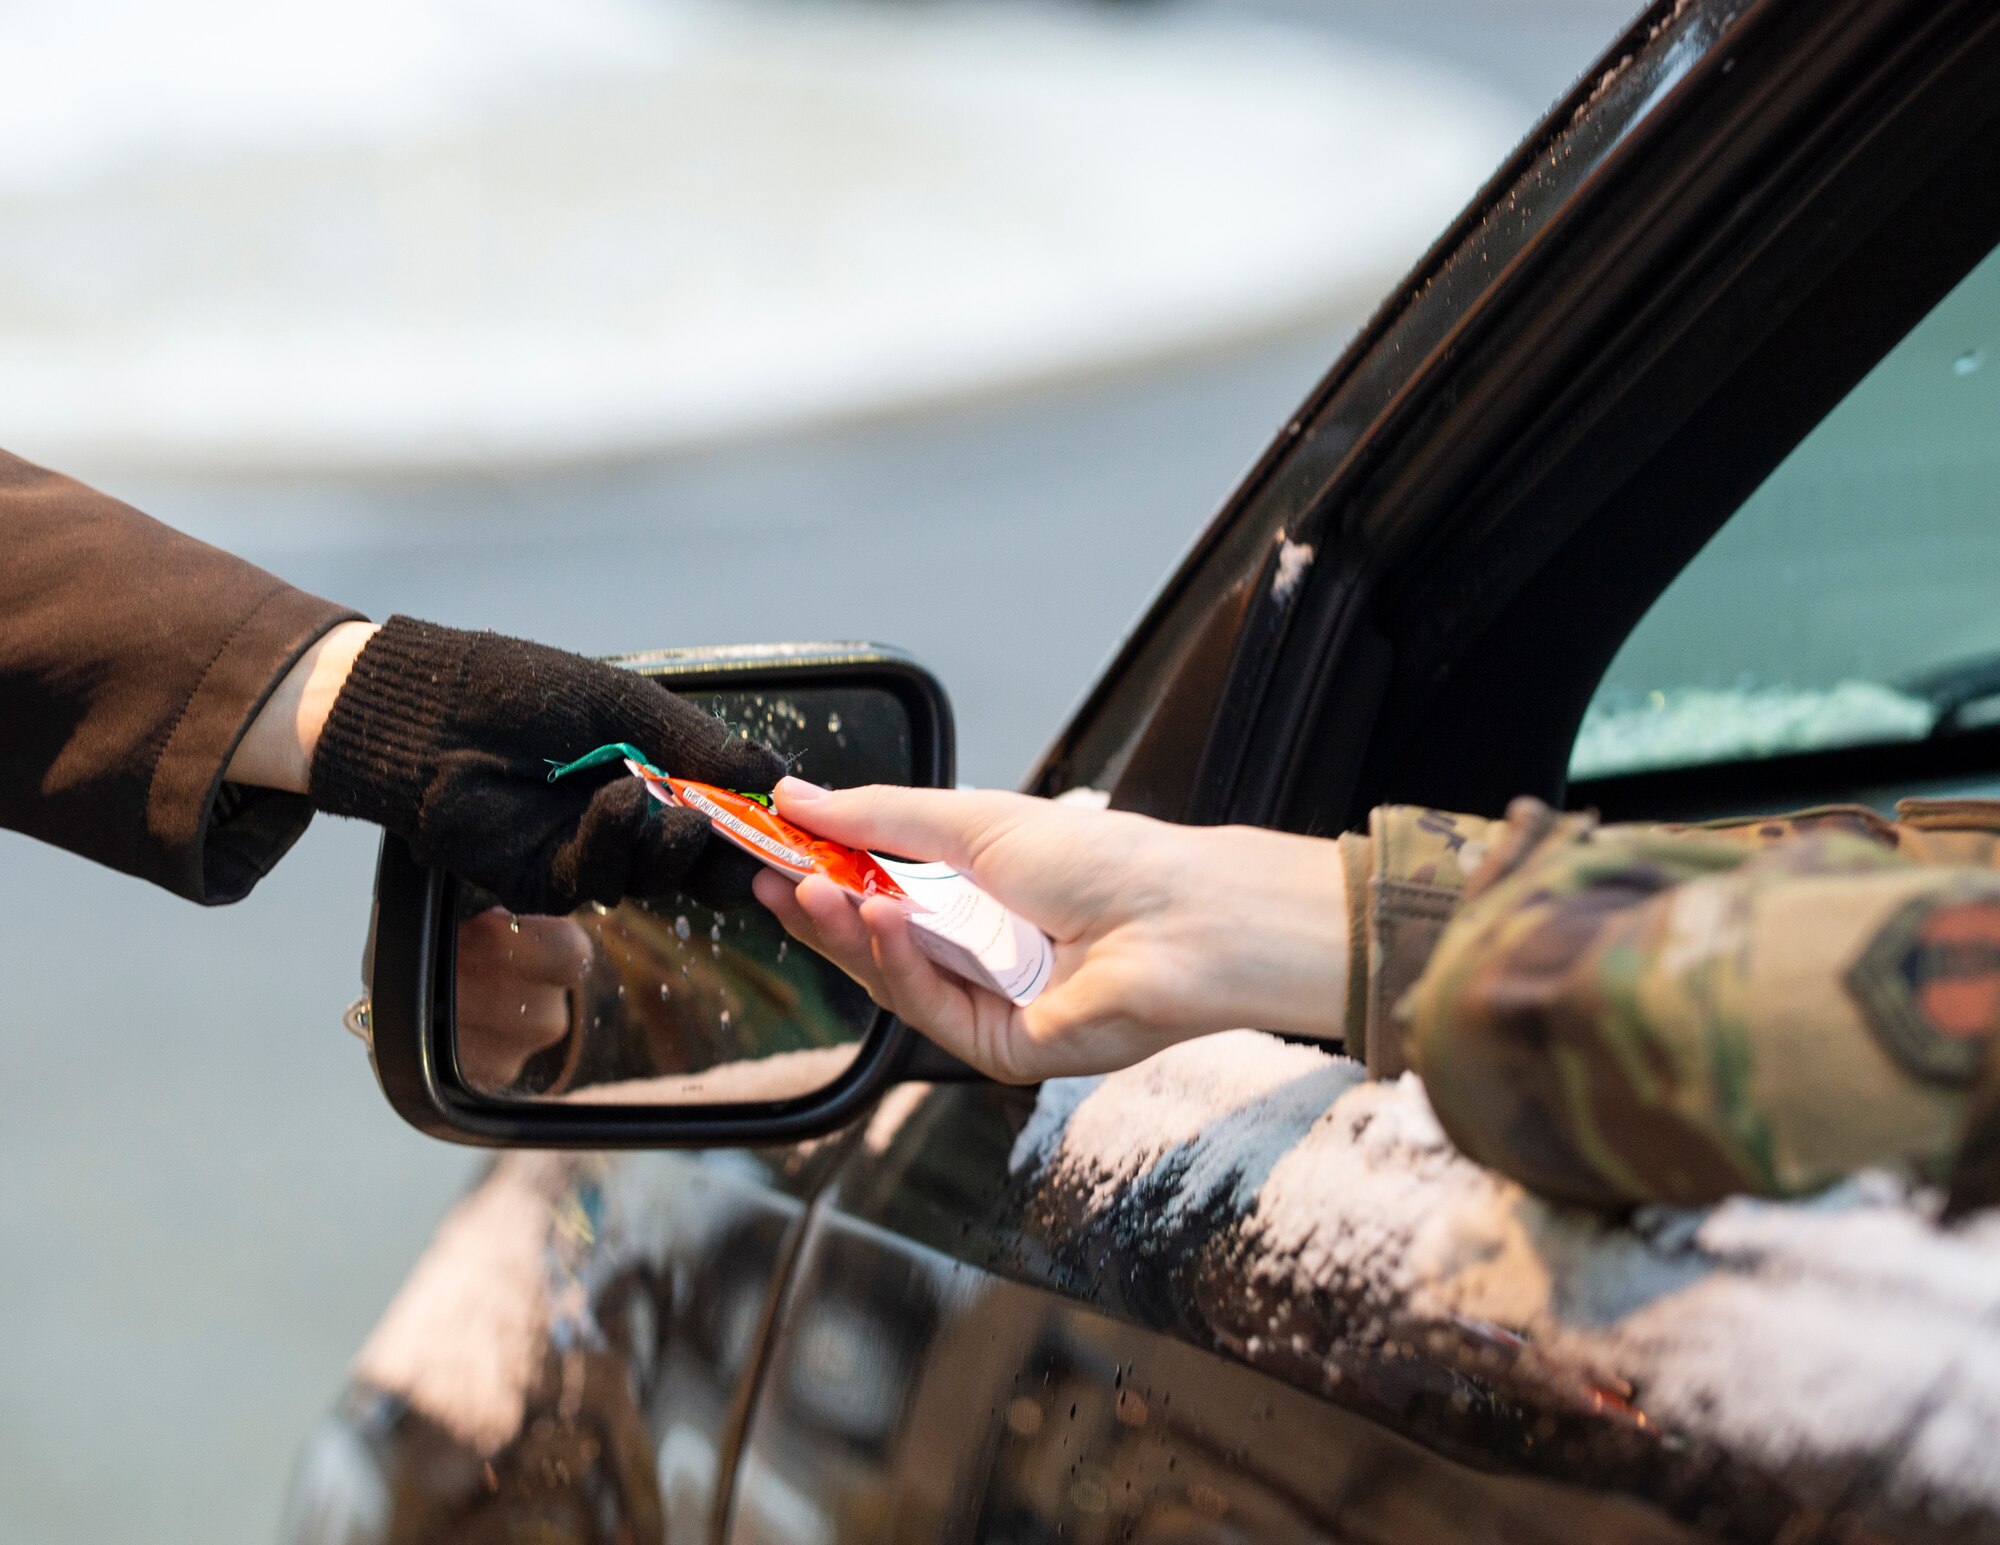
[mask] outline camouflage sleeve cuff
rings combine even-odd
[[[1409,1065],[1395,1013],[1398,1002],[1419,977],[1471,879],[1483,865],[1504,822],[1413,806],[1389,805],[1371,811],[1368,834],[1347,834],[1340,843],[1349,900],[1349,970],[1345,1041],[1349,1054],[1365,1062],[1374,1077],[1395,1077]]]

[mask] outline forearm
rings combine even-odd
[[[208,903],[231,900],[246,892],[302,831],[310,812],[303,802],[260,789],[219,800],[224,768],[267,691],[316,640],[352,614],[79,484],[0,453],[0,720],[8,734],[7,756],[0,759],[0,823]]]
[[[288,671],[246,730],[229,762],[226,775],[230,782],[306,794],[312,757],[332,706],[362,649],[379,629],[378,625],[357,621],[339,624],[313,644]]]
[[[1198,859],[1191,868],[1187,926],[1208,936],[1186,940],[1187,951],[1200,956],[1202,969],[1192,974],[1188,1007],[1194,1016],[1219,1028],[1253,1026],[1337,1042],[1345,1031],[1350,961],[1347,882],[1336,842],[1252,827],[1185,828]]]

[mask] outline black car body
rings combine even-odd
[[[1879,1179],[1818,1205],[1600,1220],[1555,1212],[1470,1169],[1428,1129],[1413,1085],[1372,1085],[1328,1052],[1243,1032],[1113,1078],[1025,1092],[975,1082],[902,1085],[848,1130],[778,1151],[504,1157],[448,1222],[366,1350],[338,1413],[306,1450],[289,1525],[299,1540],[979,1541],[1966,1539],[1999,1537],[2000,1239],[1982,1221],[1951,1234]],[[1620,816],[1675,817],[1928,787],[2000,771],[2000,732],[1950,713],[1922,738],[1567,781],[1579,723],[1611,660],[1656,599],[1791,450],[2000,241],[2000,10],[1951,0],[1687,0],[1654,6],[1520,148],[1278,435],[1029,779],[1034,793],[1098,790],[1123,809],[1331,834],[1389,799],[1492,812],[1523,791]],[[1480,1265],[1526,1251],[1539,1265],[1532,1302],[1481,1289]]]

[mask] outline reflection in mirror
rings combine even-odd
[[[830,1085],[856,1056],[876,1013],[865,993],[829,963],[791,942],[773,918],[756,904],[721,914],[684,897],[585,907],[567,917],[517,917],[468,895],[460,900],[454,1001],[456,1057],[463,1082],[482,1094],[518,1099],[642,1105],[752,1102],[798,1098]],[[909,714],[895,695],[878,687],[830,686],[779,692],[702,692],[691,699],[789,758],[794,772],[832,787],[912,780],[913,754]]]

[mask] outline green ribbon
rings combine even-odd
[[[638,764],[655,777],[666,776],[649,762],[643,752],[629,743],[620,742],[603,745],[566,764],[559,764],[550,759],[548,781],[553,782],[573,773],[618,761],[629,760]]]
[[[657,778],[668,776],[650,763],[642,751],[630,743],[618,742],[601,746],[566,764],[558,764],[549,758],[550,771],[547,781],[554,782],[572,773],[626,760],[636,763],[649,774]],[[733,790],[737,794],[768,809],[774,808],[770,795],[751,791]]]

